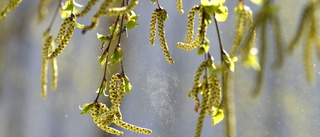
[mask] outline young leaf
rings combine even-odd
[[[124,81],[125,83],[125,92],[129,94],[130,94],[130,90],[132,89],[132,85],[130,83],[129,78],[125,75]]]
[[[92,103],[90,104],[86,103],[88,104],[84,104],[83,107],[80,107],[79,105],[79,109],[83,111],[81,112],[80,115],[89,113],[90,111],[90,109],[92,105]]]
[[[263,4],[261,3],[265,0],[251,0],[252,3],[259,4]]]
[[[217,124],[223,120],[224,118],[224,113],[222,109],[219,109],[213,108],[212,119],[212,126],[213,126]]]
[[[70,11],[74,9],[74,4],[72,0],[67,0],[69,1],[66,1],[65,5],[61,8],[63,8],[63,10],[68,11]]]
[[[139,16],[138,16],[132,11],[126,14],[126,20],[127,24],[126,22],[126,28],[131,29],[140,24],[137,23],[137,19],[138,21]]]
[[[108,56],[108,52],[104,52],[103,55],[99,56],[98,59],[101,66],[101,67],[105,67],[104,66],[107,60]]]
[[[114,38],[115,37],[116,37],[120,31],[119,29],[120,25],[119,26],[118,22],[116,28],[113,23],[113,25],[109,27],[110,32]],[[114,31],[114,29],[115,29],[115,30]]]
[[[204,53],[208,53],[209,52],[209,48],[210,48],[209,44],[202,44],[198,49],[198,55],[202,55]]]
[[[228,8],[225,6],[221,6],[216,10],[215,19],[218,21],[223,22],[227,19],[228,15]]]
[[[239,59],[236,57],[230,58],[229,53],[228,55],[225,51],[223,54],[223,58],[227,65],[227,66],[230,70],[231,71],[233,72],[234,70],[235,65],[234,67],[234,62],[235,62]]]
[[[131,20],[127,23],[126,24],[126,28],[128,29],[132,29],[136,26],[141,25],[137,23],[136,24],[136,20]]]
[[[97,37],[100,41],[105,43],[109,41],[108,40],[104,35],[97,33]]]
[[[111,57],[110,63],[109,61],[108,64],[113,65],[116,63],[121,61],[122,59],[122,52],[120,46],[120,45],[116,47],[114,53]]]
[[[101,87],[99,89],[99,93],[100,95],[104,94],[107,88],[107,82],[108,81],[104,80]]]
[[[201,0],[201,2],[200,2],[202,6],[213,6],[218,7],[225,3],[225,0]]]

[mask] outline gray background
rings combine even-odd
[[[108,21],[105,17],[100,21],[99,28],[82,35],[81,30],[77,29],[68,46],[58,58],[59,70],[59,81],[58,90],[53,92],[49,89],[47,99],[43,100],[40,96],[40,75],[42,40],[42,34],[47,27],[53,15],[57,2],[53,1],[49,16],[44,23],[37,24],[37,0],[26,0],[13,12],[8,13],[7,18],[0,20],[0,131],[0,137],[90,137],[107,136],[107,134],[98,128],[92,121],[90,115],[80,115],[79,105],[93,101],[96,96],[95,92],[101,81],[103,70],[100,66],[97,57],[101,55],[100,47],[101,43],[96,39],[96,32],[107,34],[112,18]],[[192,99],[186,97],[192,85],[193,75],[204,57],[196,55],[196,51],[184,51],[175,47],[175,43],[184,40],[187,20],[187,13],[192,6],[199,3],[199,1],[184,0],[184,5],[185,14],[181,15],[175,11],[175,1],[160,0],[161,5],[168,11],[169,19],[165,21],[166,36],[171,54],[176,63],[171,66],[166,62],[162,54],[158,41],[154,47],[149,45],[149,23],[152,11],[157,7],[148,0],[141,0],[135,12],[141,16],[138,21],[141,25],[129,31],[129,37],[122,43],[124,54],[124,67],[133,87],[131,94],[126,96],[121,107],[124,121],[153,130],[152,137],[193,137],[198,114],[193,111],[194,103]],[[315,61],[314,68],[317,81],[311,85],[306,83],[302,63],[302,46],[291,56],[287,56],[283,67],[278,70],[271,70],[271,64],[273,60],[273,31],[269,28],[268,61],[267,65],[268,70],[265,76],[264,91],[256,100],[251,97],[251,91],[255,83],[255,74],[252,70],[243,68],[240,63],[236,63],[235,80],[235,98],[237,122],[237,136],[242,137],[315,137],[320,135],[319,85],[319,60]],[[284,33],[284,39],[287,41],[292,38],[303,8],[307,1],[280,0],[275,2],[281,7],[279,13]],[[238,2],[229,0],[225,4],[229,9],[229,17],[226,22],[220,24],[223,44],[229,52],[233,41],[235,22],[233,9]],[[209,115],[205,120],[202,133],[203,137],[222,137],[224,130],[224,122],[212,127]],[[218,43],[214,26],[210,24],[208,36],[212,43],[210,51],[217,60],[219,60]],[[115,127],[125,133],[124,137],[137,137],[148,136],[135,133]],[[62,20],[58,19],[55,23],[52,32],[55,36]],[[89,25],[92,11],[89,16],[78,21],[83,24]],[[246,1],[255,13],[260,7]],[[8,0],[0,0],[0,7],[3,7]],[[78,3],[85,4],[86,0],[77,0]],[[110,69],[111,73],[120,72],[115,69]],[[108,102],[108,98],[100,98],[104,102]]]

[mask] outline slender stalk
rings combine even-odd
[[[226,117],[225,116],[226,124],[226,136],[229,137],[236,137],[236,125],[235,112],[234,99],[234,95],[232,90],[230,90],[232,86],[231,81],[230,71],[228,70],[226,66],[226,61],[225,63],[223,55],[226,54],[226,53],[223,48],[219,27],[217,21],[214,16],[214,20],[217,34],[219,43],[220,51],[220,55],[222,66],[222,92],[222,99],[221,104],[225,107],[225,111]]]
[[[58,12],[61,6],[61,4],[62,0],[59,0],[59,1],[58,5],[56,9],[53,17],[48,28],[47,28],[46,32],[49,32],[56,18]]]
[[[102,87],[104,82],[107,82],[107,72],[108,62],[107,64],[108,60],[108,58],[107,56],[105,65],[104,69],[104,73],[102,81],[100,87],[99,92],[98,92],[94,102],[97,102],[101,93],[101,92],[104,90],[100,88]],[[110,37],[110,40],[108,41],[108,45],[106,49],[105,48],[104,53],[107,52],[109,52],[109,48],[111,47],[111,43],[113,39],[113,37]],[[115,19],[114,25],[117,26],[117,25],[119,21],[120,16],[116,16],[118,17]],[[113,33],[114,35],[116,29],[114,29],[111,36],[113,36]]]

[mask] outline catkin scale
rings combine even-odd
[[[5,18],[7,13],[15,9],[22,1],[23,0],[10,0],[8,4],[1,10],[0,15],[0,19]]]

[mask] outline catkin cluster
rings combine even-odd
[[[164,56],[167,62],[168,62],[171,64],[175,63],[174,62],[170,55],[169,50],[165,37],[165,33],[164,22],[168,17],[167,13],[164,9],[160,8],[162,9],[155,9],[153,12],[150,24],[150,43],[153,47],[155,43],[156,31],[156,25],[158,22],[158,32],[160,45],[162,49]]]
[[[10,0],[8,4],[1,10],[0,15],[0,19],[5,18],[7,13],[15,9],[22,1],[23,0]]]
[[[46,98],[47,92],[47,81],[48,65],[48,61],[50,61],[50,63],[52,74],[51,86],[52,90],[56,90],[57,89],[58,77],[58,69],[56,57],[58,56],[67,45],[70,39],[73,34],[76,25],[75,16],[72,14],[71,16],[65,19],[61,25],[60,29],[57,36],[53,43],[53,37],[47,30],[45,33],[45,39],[42,52],[41,81],[41,89],[40,93],[42,98]],[[54,43],[54,42],[59,45],[56,49]]]
[[[93,16],[91,20],[91,25],[89,26],[84,27],[83,31],[81,32],[85,33],[87,30],[91,30],[97,27],[99,22],[100,17],[103,16],[115,16],[122,15],[126,13],[131,11],[132,10],[137,6],[139,1],[137,0],[132,0],[127,6],[123,7],[116,7],[107,9],[108,6],[114,2],[116,1],[114,0],[105,0],[101,5],[99,9]],[[85,15],[90,9],[98,0],[90,0],[87,5],[83,11],[77,15],[77,16],[81,17]]]
[[[51,34],[47,35],[49,36],[45,36],[44,47],[43,45],[42,56],[41,74],[41,89],[40,94],[42,98],[46,98],[47,92],[47,84],[48,66],[48,61],[50,61],[51,71],[51,79],[52,77],[51,84],[51,88],[52,90],[56,90],[57,88],[58,70],[57,62],[56,58],[54,58],[50,60],[47,59],[49,53],[51,53],[55,47],[54,46],[53,41],[52,43],[53,38]]]
[[[55,43],[59,45],[58,46],[53,52],[48,55],[47,59],[51,60],[52,59],[58,56],[67,45],[70,39],[73,34],[76,25],[75,16],[71,16],[65,19],[61,25],[60,29],[57,36],[55,40]]]
[[[250,8],[242,3],[243,2],[240,2],[236,10],[236,28],[235,32],[233,45],[231,50],[230,55],[232,57],[236,55],[237,50],[239,50],[242,40],[243,41],[247,30],[249,30],[250,39],[247,41],[243,48],[244,55],[244,59],[245,61],[250,53],[250,50],[255,47],[254,46],[256,36],[256,32],[253,21],[252,12]]]
[[[192,50],[200,46],[203,41],[204,41],[206,33],[207,26],[204,22],[203,20],[203,16],[204,12],[202,7],[195,5],[190,11],[188,15],[187,33],[187,35],[184,41],[184,44],[183,42],[179,42],[175,45],[179,48],[185,50]],[[193,41],[194,29],[194,22],[197,11],[199,14],[198,32],[197,34],[194,40]]]
[[[196,72],[194,78],[194,84],[193,88],[189,91],[188,97],[193,97],[194,101],[196,102],[195,111],[199,111],[198,110],[200,106],[200,112],[198,118],[195,135],[195,137],[199,137],[201,133],[203,122],[205,115],[209,115],[212,114],[212,123],[213,125],[218,123],[214,121],[214,111],[215,111],[220,107],[221,99],[221,88],[219,80],[217,76],[218,75],[211,74],[206,73],[203,78],[201,84],[200,82],[200,78],[202,74],[202,72],[206,69],[212,69],[213,62],[214,61],[209,59],[201,63]],[[202,99],[201,104],[198,97],[199,93],[202,94]]]
[[[124,97],[125,91],[125,83],[124,76],[118,73],[112,76],[110,81],[109,90],[109,96],[111,100],[112,105],[110,109],[105,106],[104,104],[100,103],[93,103],[90,109],[92,118],[95,124],[103,130],[109,133],[117,135],[123,135],[124,133],[108,126],[113,123],[121,127],[130,131],[139,133],[144,134],[151,134],[152,132],[150,129],[142,128],[122,121],[122,115],[120,109],[120,104],[121,104]]]

